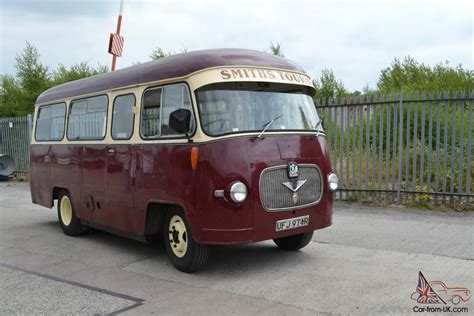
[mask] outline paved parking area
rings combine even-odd
[[[409,297],[418,284],[418,272],[422,271],[429,280],[440,280],[451,286],[463,286],[474,290],[474,224],[474,213],[420,211],[397,208],[378,208],[336,203],[333,227],[316,232],[310,245],[302,251],[291,253],[281,251],[270,242],[230,247],[215,247],[208,268],[198,274],[186,274],[176,271],[169,262],[162,246],[149,245],[98,231],[76,238],[63,235],[58,224],[55,211],[31,204],[28,183],[0,183],[0,308],[0,314],[44,314],[53,315],[76,314],[204,314],[211,315],[234,314],[355,314],[382,313],[411,314],[416,303]],[[472,310],[472,299],[461,305]]]

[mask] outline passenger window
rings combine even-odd
[[[184,85],[175,85],[175,86],[164,87],[162,116],[161,131],[161,136],[180,135],[173,130],[169,127],[169,122],[170,114],[174,111],[183,108],[192,111],[191,103],[187,87]],[[191,118],[191,131],[195,130],[194,129],[194,120],[195,119]]]
[[[128,139],[132,136],[133,130],[133,124],[134,118],[133,109],[135,105],[135,97],[133,94],[129,94],[116,97],[113,105],[112,128],[112,139]]]
[[[160,117],[161,101],[162,89],[160,88],[146,91],[143,98],[143,106],[141,124],[141,132],[143,137],[150,138],[156,137],[160,135]]]
[[[87,111],[87,100],[81,100],[83,101],[78,101],[74,102],[74,106],[71,106],[70,115],[79,114],[85,114]]]
[[[91,98],[71,102],[70,111],[68,122],[68,130],[67,135],[69,140],[89,140],[102,139],[105,137],[107,116],[107,105],[108,101],[107,96],[100,96]]]
[[[64,129],[65,115],[66,105],[63,103],[58,104],[40,107],[36,124],[35,140],[39,141],[60,140],[64,137]]]

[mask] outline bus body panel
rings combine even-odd
[[[50,149],[51,146],[47,145],[32,145],[30,149],[30,190],[33,204],[34,203],[51,208],[53,204],[52,193],[50,181],[51,164]]]
[[[137,214],[137,210],[135,207],[135,181],[137,158],[135,146],[127,144],[110,144],[106,146],[107,156],[107,162],[105,186],[108,211],[107,212],[107,218],[108,224],[119,230],[136,235],[141,235],[143,225],[142,214]]]
[[[265,135],[263,139],[252,136],[238,137],[206,143],[173,144],[101,145],[72,144],[62,145],[32,145],[32,190],[36,203],[51,207],[53,188],[58,187],[69,190],[77,216],[83,220],[109,227],[133,235],[145,235],[146,210],[150,202],[177,205],[185,209],[193,237],[199,242],[209,244],[231,244],[261,241],[315,230],[331,225],[332,211],[332,194],[328,189],[326,177],[331,170],[325,138],[311,135]],[[265,168],[284,165],[291,161],[303,164],[316,164],[321,170],[323,181],[323,197],[317,205],[293,210],[270,212],[263,208],[260,198],[259,188],[260,174]],[[243,181],[250,190],[248,198],[242,204],[236,204],[230,200],[227,192],[224,197],[215,197],[215,190],[227,190],[234,181]],[[308,226],[279,232],[275,232],[276,221],[309,214],[310,221]],[[193,171],[191,165],[191,147],[199,148],[199,160],[197,170]],[[114,149],[113,154],[109,151],[110,147]],[[284,151],[287,146],[292,151]]]
[[[136,166],[135,195],[136,207],[140,212],[136,215],[141,218],[141,230],[135,233],[143,234],[144,230],[146,211],[149,203],[160,203],[179,206],[185,210],[193,235],[198,233],[197,227],[198,227],[200,219],[195,212],[196,198],[196,174],[191,167],[191,156],[192,144],[154,144],[150,143],[137,145],[137,162]]]
[[[259,140],[256,136],[242,137],[207,143],[200,146],[203,153],[200,163],[201,173],[206,175],[200,179],[198,187],[198,212],[202,221],[202,238],[200,242],[226,244],[252,242],[282,237],[315,230],[332,225],[332,195],[327,186],[327,175],[331,172],[326,141],[324,137],[293,135],[271,135]],[[269,212],[264,209],[260,199],[260,175],[265,168],[286,165],[289,161],[305,164],[315,164],[321,169],[323,188],[323,195],[321,200],[318,204],[303,208]],[[231,201],[227,194],[223,197],[215,197],[215,190],[228,190],[233,181],[242,181],[250,190],[247,200],[238,205]],[[275,231],[276,221],[295,217],[309,215],[310,221],[308,226],[279,232]],[[290,154],[282,148],[289,145],[292,150]]]
[[[193,207],[196,202],[194,176],[191,168],[190,159],[191,146],[172,144],[166,145],[156,144],[111,146],[90,144],[67,144],[31,146],[31,189],[33,202],[51,208],[54,188],[68,189],[77,216],[82,220],[117,230],[132,235],[144,235],[146,210],[149,203],[154,202],[179,205],[186,210],[193,231],[197,221]],[[112,148],[116,150],[113,156],[108,150]]]
[[[82,181],[82,205],[85,214],[88,211],[92,213],[92,221],[101,225],[110,225],[109,209],[107,203],[105,189],[107,159],[106,150],[106,145],[104,144],[92,145],[75,145],[82,153],[81,159]]]
[[[238,137],[230,139],[206,143],[200,146],[200,157],[198,169],[201,175],[197,188],[198,192],[198,210],[202,223],[200,230],[202,234],[201,242],[208,243],[220,243],[227,244],[248,242],[252,241],[253,227],[253,200],[251,194],[244,202],[237,205],[231,201],[227,193],[231,184],[236,181],[241,181],[249,188],[253,186],[249,158],[249,137]],[[224,197],[216,197],[216,190],[225,192]]]
[[[82,219],[91,220],[91,214],[83,211],[81,206],[82,196],[82,148],[77,146],[60,144],[36,144],[31,146],[30,161],[30,188],[33,202],[51,208],[53,205],[53,193],[54,189],[67,189],[70,193],[73,204],[78,214]]]
[[[301,233],[313,231],[332,225],[332,194],[329,189],[327,183],[327,177],[331,170],[327,149],[325,148],[327,144],[324,137],[306,136],[282,136],[282,137],[267,138],[268,145],[278,149],[279,157],[270,165],[265,162],[265,154],[261,155],[256,154],[262,161],[254,163],[253,172],[254,181],[256,184],[252,189],[255,197],[254,220],[254,242],[264,240],[284,237]],[[260,175],[265,168],[281,165],[285,166],[290,162],[295,162],[301,165],[306,164],[316,165],[321,170],[322,184],[322,196],[320,201],[316,204],[307,207],[277,211],[268,211],[264,209],[260,196]],[[305,215],[309,215],[309,225],[302,227],[276,232],[276,221],[285,219],[299,217]],[[291,146],[291,152],[284,152],[283,147]],[[292,194],[289,190],[287,194]]]

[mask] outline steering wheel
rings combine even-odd
[[[228,122],[230,122],[230,119],[216,119],[218,120],[211,121],[204,124],[203,123],[203,128],[206,128],[214,124],[220,123],[220,125],[217,131],[222,132],[223,130],[224,125]]]

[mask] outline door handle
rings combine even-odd
[[[107,148],[107,154],[110,155],[114,155],[115,153],[115,148]]]

